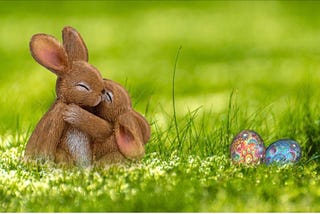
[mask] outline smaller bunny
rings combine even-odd
[[[144,117],[132,108],[131,100],[127,91],[119,84],[110,80],[104,79],[104,85],[106,93],[105,98],[95,109],[95,115],[83,109],[76,105],[69,105],[67,106],[63,115],[64,120],[76,128],[89,135],[93,138],[92,147],[93,162],[99,165],[104,165],[110,163],[120,162],[129,159],[139,159],[143,156],[145,151],[144,146],[148,141],[150,137],[150,126]],[[99,126],[94,126],[91,124],[99,124]]]
[[[30,50],[33,57],[37,62],[57,75],[56,88],[57,97],[54,103],[44,116],[40,120],[30,138],[26,146],[25,155],[27,158],[46,159],[53,160],[57,162],[79,163],[85,165],[91,164],[91,156],[90,137],[78,130],[72,127],[62,119],[62,114],[66,106],[72,103],[76,104],[90,111],[102,101],[105,93],[103,79],[99,71],[88,63],[88,52],[86,46],[78,32],[71,27],[65,27],[62,32],[63,40],[63,45],[57,39],[50,35],[44,34],[37,34],[33,36],[30,42]]]

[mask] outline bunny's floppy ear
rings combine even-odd
[[[62,34],[63,40],[63,44],[68,56],[68,60],[72,65],[72,62],[77,61],[84,61],[88,62],[88,51],[86,46],[83,40],[80,35],[74,28],[68,26],[63,28]]]
[[[136,121],[140,128],[142,136],[143,142],[145,144],[149,141],[151,133],[150,126],[146,119],[140,114],[138,112],[132,111],[133,116],[136,118]]]
[[[150,129],[148,129],[149,125],[145,120],[140,118],[140,115],[133,111],[130,111],[121,115],[116,123],[115,127],[115,131],[116,141],[120,151],[126,158],[133,159],[141,158],[144,154],[144,145],[150,136]]]
[[[67,56],[65,51],[63,47],[59,41],[52,36],[45,34],[37,34],[32,37],[29,46],[30,44],[30,50],[33,57],[37,62],[47,68],[53,72],[58,75],[61,75],[67,68]]]

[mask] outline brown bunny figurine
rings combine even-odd
[[[90,111],[92,107],[97,106],[102,100],[105,94],[103,80],[99,71],[88,63],[88,52],[86,46],[78,32],[71,27],[65,27],[62,32],[63,40],[63,46],[57,39],[50,35],[44,34],[37,34],[33,36],[30,42],[30,50],[33,57],[37,62],[57,75],[56,88],[57,97],[54,103],[44,116],[40,120],[26,145],[25,156],[35,158],[44,158],[61,162],[65,161],[69,162],[75,159],[79,159],[87,165],[91,160],[91,153],[88,149],[90,140],[88,136],[80,131],[73,128],[63,120],[62,114],[68,104],[76,104]],[[76,156],[80,153],[81,157]]]
[[[131,100],[126,90],[119,84],[113,81],[104,79],[105,93],[106,98],[95,108],[95,115],[83,109],[76,105],[68,105],[65,112],[63,113],[65,121],[69,123],[74,127],[88,134],[93,138],[92,147],[93,162],[100,165],[117,162],[127,159],[140,159],[144,154],[144,146],[148,141],[150,137],[150,126],[144,117],[132,108]],[[112,131],[110,124],[115,128]],[[94,124],[101,124],[98,126],[94,126]],[[114,132],[110,136],[110,131]]]

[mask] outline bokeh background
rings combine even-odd
[[[230,94],[234,89],[241,104],[254,111],[264,106],[273,105],[276,112],[287,106],[291,96],[295,96],[307,86],[314,89],[314,93],[318,93],[320,61],[320,3],[303,1],[146,1],[0,1],[0,59],[1,63],[0,80],[0,108],[1,134],[13,130],[18,126],[24,129],[33,128],[37,122],[54,100],[55,75],[36,63],[31,56],[28,47],[31,36],[36,33],[46,33],[56,36],[61,42],[61,31],[64,26],[69,25],[77,29],[84,39],[89,50],[90,63],[97,67],[106,78],[110,78],[126,86],[130,93],[137,110],[156,120],[165,122],[162,116],[163,112],[172,112],[172,74],[177,50],[182,46],[176,70],[175,88],[177,109],[177,114],[183,114],[199,107],[204,111],[212,111],[218,114],[226,110]]]

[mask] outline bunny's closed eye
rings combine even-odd
[[[91,89],[89,85],[84,82],[80,82],[76,84],[76,88],[80,91],[91,91]]]
[[[113,93],[110,91],[106,91],[105,94],[105,100],[108,102],[112,103],[113,101]]]

